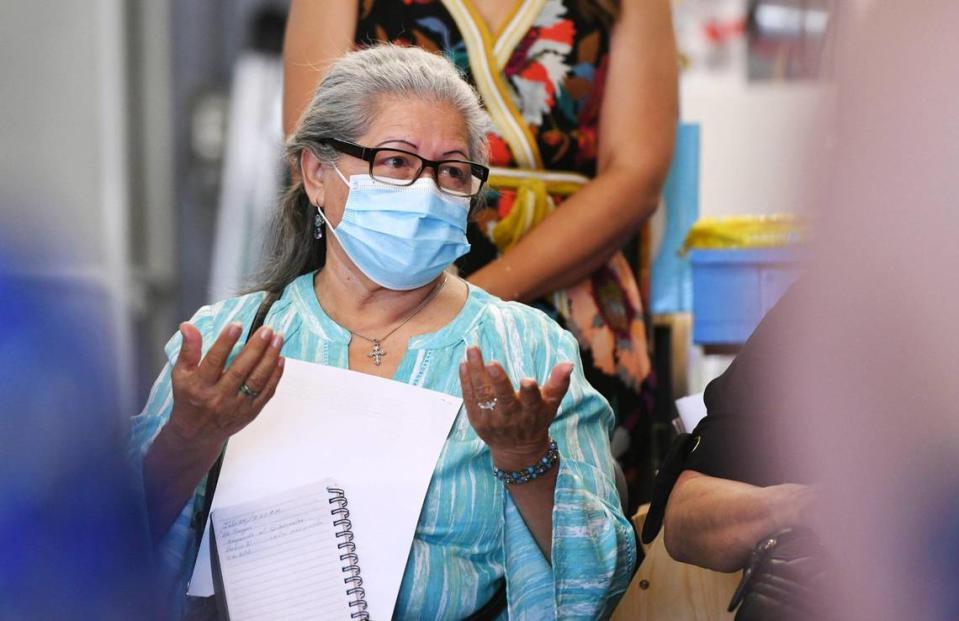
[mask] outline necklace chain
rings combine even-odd
[[[351,331],[351,334],[373,344],[371,351],[367,356],[373,359],[378,367],[381,363],[381,358],[387,353],[381,349],[380,344],[391,336],[410,321],[415,316],[425,308],[437,295],[447,282],[448,276],[444,274],[443,280],[439,284],[435,286],[433,290],[405,319],[386,334],[379,338],[373,338]]]

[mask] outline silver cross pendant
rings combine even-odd
[[[382,358],[387,354],[380,346],[380,342],[377,340],[373,340],[373,346],[367,356],[373,360],[376,366],[380,366]]]

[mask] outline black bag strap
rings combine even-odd
[[[776,619],[781,621],[815,619],[821,621],[835,620],[837,612],[832,608],[837,594],[834,589],[836,570],[832,557],[815,531],[805,526],[793,526],[763,538],[755,546],[748,564],[727,608],[730,613],[738,608],[735,621],[749,621]]]
[[[193,525],[198,538],[202,536],[211,508],[212,501],[218,480],[225,451],[224,447],[208,473],[205,488],[204,501],[201,510],[194,515]],[[262,326],[270,309],[279,296],[278,292],[267,292],[257,311],[244,339],[244,343]]]
[[[698,435],[684,433],[675,438],[668,451],[654,481],[650,506],[641,533],[641,539],[644,544],[649,544],[654,540],[662,525],[669,496],[677,480],[685,467],[685,463],[690,454],[696,447],[698,440]]]
[[[464,621],[495,621],[507,607],[507,597],[506,582],[505,578],[500,578],[497,590],[491,598],[483,607],[464,619]]]

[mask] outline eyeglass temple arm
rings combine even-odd
[[[338,151],[342,153],[368,161],[372,159],[375,150],[353,143],[333,138],[322,138],[319,142],[328,144]]]

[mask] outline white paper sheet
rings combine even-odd
[[[285,373],[276,393],[255,421],[229,440],[212,508],[238,504],[329,478],[341,482],[350,493],[349,503],[371,619],[390,619],[425,495],[437,459],[463,401],[456,397],[356,372],[287,359]],[[214,594],[207,535],[205,531],[188,593],[206,597]]]
[[[708,414],[704,400],[704,393],[696,393],[679,399],[675,402],[685,431],[687,433],[691,433],[702,419]]]

